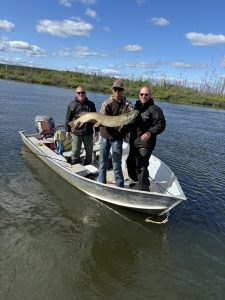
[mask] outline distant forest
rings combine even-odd
[[[151,86],[152,90],[153,98],[160,101],[175,103],[203,105],[225,109],[225,93],[224,95],[225,84],[224,80],[211,84],[204,81],[200,88],[194,86],[190,87],[187,83],[187,81],[171,83],[165,77],[160,80],[151,79],[143,80],[122,79],[124,83],[126,97],[137,98],[140,88],[145,85]],[[37,83],[52,86],[56,86],[72,88],[76,88],[79,84],[84,85],[87,91],[97,92],[107,94],[111,94],[112,84],[116,77],[110,77],[94,74],[87,74],[70,71],[64,71],[54,70],[32,67],[11,65],[5,64],[0,64],[0,79],[15,80],[30,83]]]

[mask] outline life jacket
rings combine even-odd
[[[63,132],[59,130],[55,132],[54,137],[54,141],[56,149],[58,154],[63,155],[61,154],[65,151],[67,151],[71,150],[72,146],[71,139],[66,139],[65,135],[62,133]]]

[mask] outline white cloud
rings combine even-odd
[[[225,36],[221,34],[217,35],[211,33],[207,34],[198,33],[194,32],[190,32],[185,35],[185,36],[187,39],[191,41],[192,45],[197,46],[213,46],[225,44]]]
[[[36,25],[37,32],[42,33],[46,33],[50,34],[54,36],[64,37],[75,36],[89,36],[90,32],[93,28],[94,27],[90,24],[79,19],[77,20],[65,20],[61,21],[55,20],[54,21],[48,20],[41,20],[38,25]]]
[[[144,4],[145,2],[145,0],[137,0],[135,1],[139,4]]]
[[[153,69],[159,67],[159,65],[162,63],[158,62],[153,62],[149,63],[143,62],[133,62],[125,64],[125,67],[138,68],[148,68],[152,69],[153,67]]]
[[[107,75],[110,76],[118,76],[119,72],[117,68],[110,66],[108,66],[104,68],[97,67],[86,65],[79,65],[74,68],[75,71],[84,73],[89,74]]]
[[[86,15],[94,19],[99,20],[98,16],[95,10],[88,8],[87,8],[85,12]]]
[[[66,48],[60,51],[59,54],[59,55],[63,56],[67,56],[79,58],[94,57],[103,57],[107,56],[103,53],[101,53],[88,49],[88,47],[84,46],[75,46],[74,49]]]
[[[16,26],[12,23],[6,20],[0,20],[0,29],[2,29],[8,31],[8,32],[14,29],[15,27]]]
[[[30,61],[23,60],[19,57],[14,57],[4,56],[0,56],[0,63],[4,64],[21,65],[30,66],[34,66],[34,62]]]
[[[96,2],[96,0],[79,0],[81,3],[86,4],[95,4]]]
[[[126,51],[131,52],[142,51],[143,49],[143,47],[139,45],[133,45],[135,44],[131,45],[133,44],[129,44],[127,45],[122,48],[121,47],[121,51]]]
[[[71,6],[74,1],[75,0],[59,0],[59,2],[60,4],[65,6],[66,7],[71,7]]]
[[[111,76],[114,76],[119,74],[119,72],[116,68],[110,67],[106,68],[104,68],[100,69],[100,74]]]
[[[39,47],[35,45],[30,45],[29,43],[22,41],[16,41],[0,40],[0,51],[5,52],[23,52],[28,56],[34,56],[41,57],[46,56],[46,52],[42,49]]]
[[[174,61],[176,62],[170,63],[171,67],[179,69],[205,69],[209,67],[209,65],[207,64],[199,64],[189,63],[182,61]]]
[[[152,25],[162,26],[166,26],[170,24],[170,22],[166,19],[162,17],[155,17],[149,20],[148,21],[148,22],[154,24]]]
[[[71,7],[73,2],[80,2],[84,4],[95,4],[96,0],[58,0],[60,4],[65,6],[66,7]]]
[[[88,65],[79,65],[74,68],[75,71],[88,74],[99,73],[99,68],[97,67],[92,67]]]
[[[19,64],[23,62],[22,59],[17,57],[17,58],[7,56],[7,57],[4,56],[0,56],[0,63],[6,64],[4,63],[16,64],[18,63]]]

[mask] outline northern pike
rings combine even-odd
[[[132,122],[136,118],[139,113],[139,111],[138,110],[134,110],[117,116],[112,116],[99,113],[95,112],[89,112],[82,114],[79,118],[68,123],[73,131],[77,126],[80,127],[85,123],[87,122],[91,122],[95,123],[94,127],[97,127],[101,125],[107,127],[114,127],[119,129],[120,130],[123,126],[128,124]]]

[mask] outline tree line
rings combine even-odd
[[[145,85],[152,87],[153,98],[162,101],[174,103],[178,103],[202,105],[216,107],[225,109],[225,96],[224,98],[225,81],[223,80],[213,83],[213,85],[208,82],[204,81],[200,85],[192,86],[185,80],[172,82],[166,78],[157,79],[151,78],[138,80],[132,79],[122,79],[125,87],[126,96],[133,98],[137,98],[140,88]],[[15,80],[30,83],[37,83],[52,86],[56,86],[72,88],[76,88],[79,84],[84,85],[87,91],[97,92],[107,94],[111,94],[112,83],[116,78],[114,77],[104,76],[96,74],[88,74],[71,71],[52,70],[48,69],[24,66],[20,66],[4,64],[0,64],[0,79]]]

